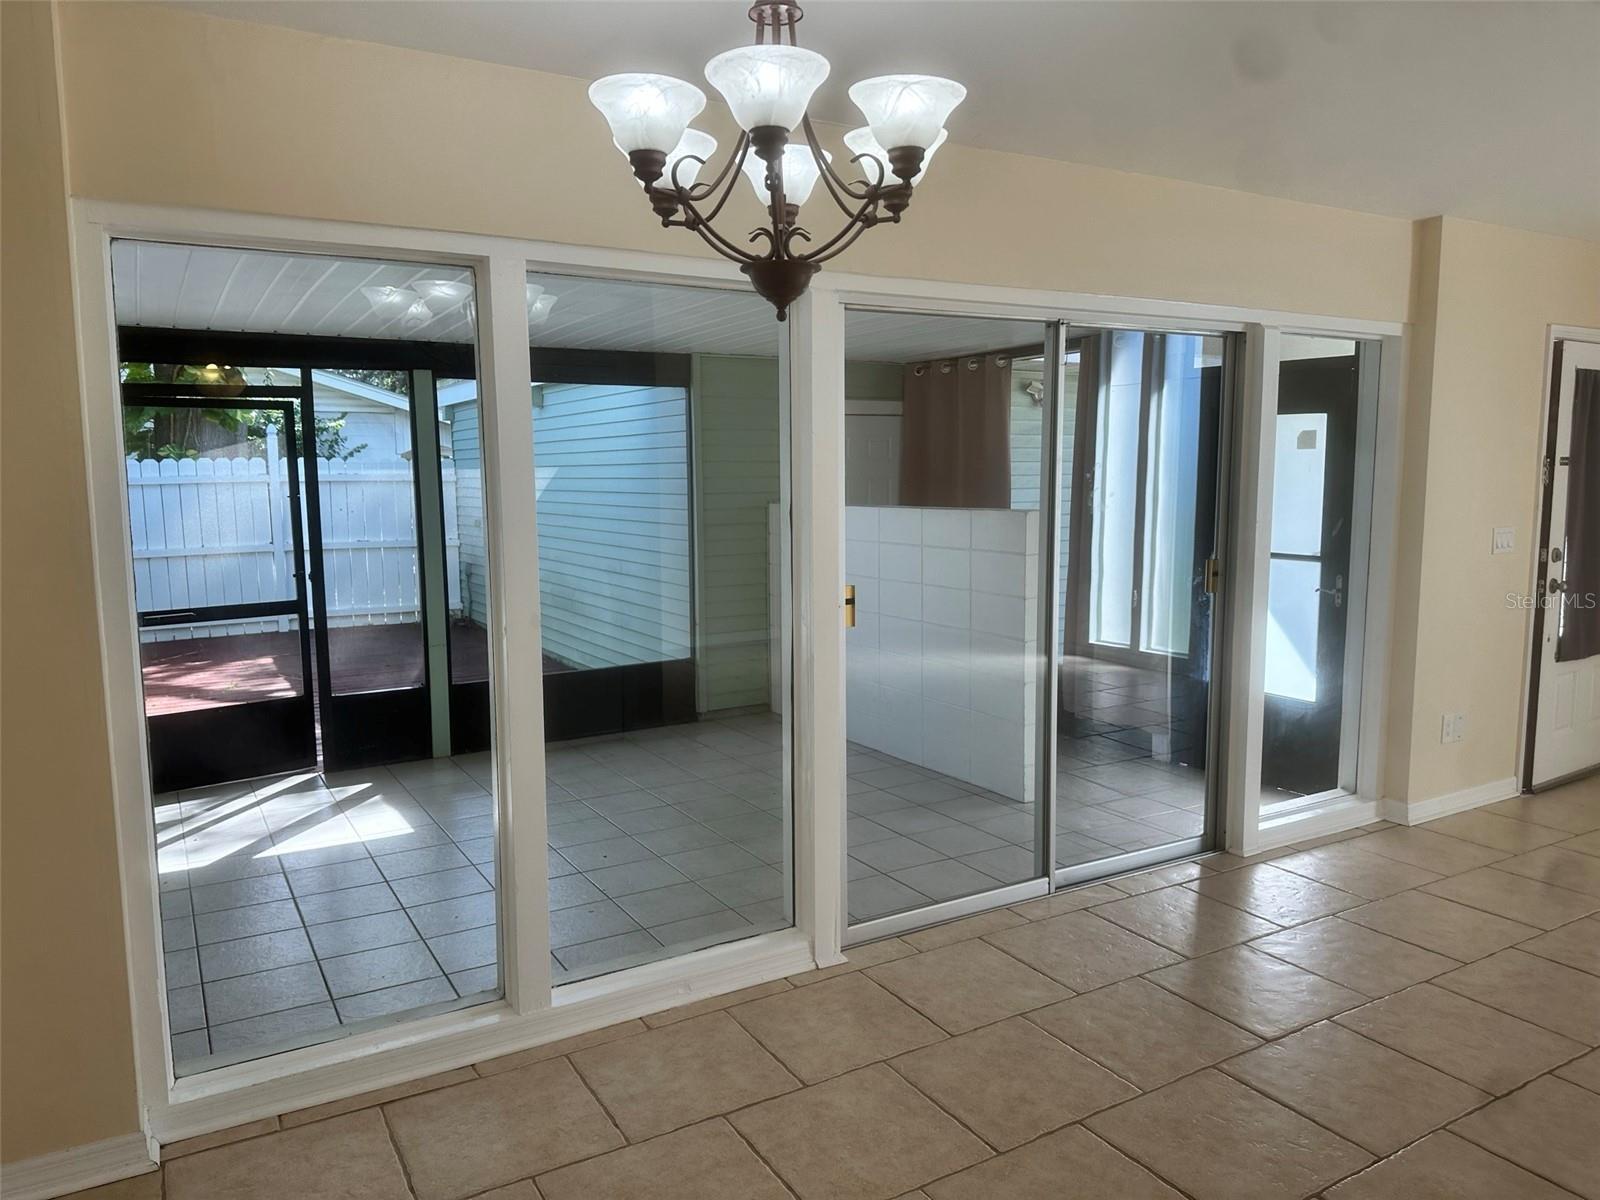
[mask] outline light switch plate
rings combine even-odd
[[[1512,553],[1515,548],[1515,527],[1494,527],[1492,535],[1492,554],[1499,554]]]
[[[1445,713],[1442,718],[1441,737],[1441,742],[1445,744],[1455,744],[1463,741],[1466,727],[1466,715],[1462,713]]]

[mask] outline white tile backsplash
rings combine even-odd
[[[858,626],[847,634],[847,723],[851,740],[1019,801],[1031,797],[1037,688],[1034,659],[1037,647],[1031,580],[1037,572],[1038,512],[1020,511],[849,507],[846,514],[846,558],[857,593]]]

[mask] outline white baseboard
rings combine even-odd
[[[1283,846],[1353,829],[1380,819],[1380,806],[1378,802],[1353,796],[1344,796],[1323,805],[1261,822],[1257,839],[1249,853],[1260,853],[1277,849]]]
[[[1382,818],[1404,825],[1417,825],[1434,819],[1477,808],[1511,798],[1520,793],[1520,786],[1515,778],[1507,778],[1412,803],[1388,798],[1382,802]]]
[[[92,1144],[0,1166],[0,1195],[6,1200],[45,1200],[156,1170],[158,1164],[150,1158],[146,1137],[141,1133],[133,1133]]]

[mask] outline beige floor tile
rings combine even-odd
[[[1507,858],[1509,853],[1419,827],[1396,827],[1344,843],[1355,850],[1374,854],[1443,875],[1459,873]]]
[[[1327,1191],[1325,1200],[1571,1200],[1571,1194],[1447,1131],[1438,1131]]]
[[[1007,1150],[1137,1094],[1137,1089],[1019,1016],[910,1053],[892,1061],[892,1066],[931,1099],[997,1149]]]
[[[966,941],[870,969],[866,976],[888,989],[950,1033],[959,1033],[1063,999],[1073,993],[1053,980],[984,941]],[[1018,928],[1023,933],[1039,927],[1029,924]]]
[[[283,1197],[339,1196],[340,1200],[407,1200],[411,1194],[380,1111],[372,1109],[186,1156],[164,1166],[167,1200],[279,1200]]]
[[[535,1180],[543,1200],[788,1200],[790,1193],[736,1132],[723,1119],[716,1119],[544,1174]]]
[[[1481,809],[1477,809],[1429,821],[1423,826],[1426,830],[1472,842],[1509,853],[1524,853],[1561,840],[1567,836],[1564,832]]]
[[[1247,947],[1232,947],[1151,973],[1149,979],[1260,1037],[1273,1038],[1363,1003],[1367,997],[1273,957]]]
[[[479,1075],[487,1076],[549,1060],[591,1046],[604,1044],[645,1031],[646,1026],[642,1020],[632,1020],[576,1035],[475,1064],[475,1069]]]
[[[1519,944],[1516,948],[1600,976],[1600,915],[1573,922],[1565,926]]]
[[[1207,855],[1197,861],[1210,871],[1219,872],[1235,870],[1243,867],[1277,859],[1292,852],[1286,847],[1282,847],[1247,856],[1241,856],[1225,851]]]
[[[1600,857],[1600,829],[1585,834],[1570,838],[1561,843],[1562,848],[1573,851],[1581,852]]]
[[[643,1020],[647,1026],[654,1028],[676,1023],[711,1012],[728,1009],[747,1002],[791,990],[792,986],[787,980],[780,979],[671,1009],[659,1013],[646,1015]]]
[[[1251,942],[1251,946],[1373,998],[1386,995],[1459,966],[1458,961],[1334,916],[1285,930]]]
[[[1360,837],[1274,860],[1273,866],[1313,879],[1348,893],[1375,900],[1440,879],[1439,874],[1354,848]]]
[[[1198,894],[1185,885],[1147,893],[1100,906],[1094,910],[1095,914],[1185,956],[1196,956],[1273,932],[1280,926],[1218,900]],[[1219,881],[1260,867],[1247,867],[1237,871],[1209,877]]]
[[[728,1013],[803,1082],[814,1083],[942,1039],[946,1035],[934,1024],[865,975],[855,973],[738,1006]]]
[[[1338,1023],[1489,1092],[1501,1095],[1580,1054],[1584,1045],[1447,990],[1425,983],[1334,1018]]]
[[[1340,919],[1348,920],[1463,962],[1471,962],[1537,934],[1537,928],[1422,892],[1410,891],[1343,912]]]
[[[981,1161],[992,1151],[884,1064],[878,1064],[743,1110],[730,1117],[730,1121],[803,1200],[886,1200]]]
[[[1088,991],[1180,960],[1180,956],[1089,912],[1074,912],[994,934],[985,939],[997,947],[1076,992]]]
[[[846,955],[846,962],[797,974],[787,979],[792,985],[801,986],[812,984],[916,953],[915,949],[900,938],[890,938],[851,948]]]
[[[162,1162],[169,1162],[186,1155],[275,1132],[281,1125],[276,1116],[263,1119],[162,1145]],[[367,1107],[371,1105],[356,1105],[356,1108]]]
[[[1563,791],[1539,796],[1520,796],[1488,806],[1487,811],[1543,825],[1577,835],[1600,829],[1600,794],[1581,795]]]
[[[633,1037],[573,1054],[571,1061],[631,1141],[640,1141],[791,1090],[799,1086],[789,1072],[728,1014],[719,1011]]]
[[[471,1200],[542,1200],[532,1180],[523,1180],[491,1190],[471,1198]]]
[[[461,1068],[288,1113],[279,1120],[285,1129],[355,1111],[473,1079],[477,1077],[472,1068]]]
[[[1600,1198],[1600,1095],[1548,1075],[1456,1122],[1450,1130],[1584,1197]]]
[[[1437,978],[1437,985],[1591,1046],[1600,1045],[1600,977],[1512,948]]]
[[[1541,881],[1548,884],[1581,892],[1593,896],[1600,896],[1600,857],[1556,846],[1549,846],[1507,860],[1501,864],[1501,869]]]
[[[1555,1073],[1565,1079],[1600,1094],[1600,1050],[1594,1050],[1558,1069]]]
[[[1217,1071],[1208,1069],[1087,1120],[1089,1129],[1198,1200],[1283,1200],[1287,1197],[1303,1197],[1371,1163],[1369,1153]]]
[[[1193,881],[1217,873],[1197,860],[1165,866],[1108,881],[1110,886],[1128,895],[1136,895],[1179,884]]]
[[[162,1200],[163,1179],[161,1171],[155,1170],[136,1176],[67,1195],[59,1200]]]
[[[1267,863],[1205,878],[1188,885],[1196,892],[1280,925],[1293,925],[1320,918],[1363,903],[1365,898],[1337,889]]]
[[[928,1186],[925,1193],[934,1200],[1182,1200],[1176,1192],[1102,1140],[1080,1126],[1058,1131]]]
[[[1222,1070],[1380,1157],[1392,1153],[1490,1099],[1486,1093],[1338,1025],[1325,1021],[1224,1063]]]
[[[565,1059],[556,1059],[390,1103],[383,1109],[419,1200],[455,1200],[620,1146],[623,1138]],[[346,1117],[303,1127],[307,1131],[323,1129]]]
[[[1027,1017],[1057,1038],[1099,1062],[1142,1089],[1151,1090],[1181,1076],[1260,1045],[1260,1039],[1217,1016],[1144,979],[1129,979],[1030,1013]]]
[[[1600,898],[1554,886],[1491,866],[1448,877],[1423,887],[1420,891],[1439,896],[1542,929],[1551,929],[1593,912],[1600,911]]]
[[[1095,884],[1064,891],[1039,899],[1011,906],[1012,911],[1033,922],[1077,911],[1120,898],[1126,893],[1104,884]]]
[[[927,951],[1021,924],[1026,918],[1008,908],[1003,908],[903,935],[901,939],[919,951]]]

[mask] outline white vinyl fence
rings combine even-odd
[[[286,460],[279,454],[276,433],[269,430],[265,457],[126,460],[135,592],[139,611],[170,610],[285,600],[294,597],[292,517]],[[392,469],[322,459],[318,465],[329,626],[416,622],[420,617],[415,497],[410,467],[402,463]],[[175,626],[143,631],[143,641],[168,640],[292,629],[293,617],[271,617],[247,621]],[[449,605],[453,615],[461,609],[455,473],[448,461],[442,471]]]

